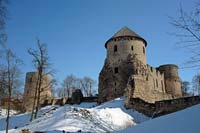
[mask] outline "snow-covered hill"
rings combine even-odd
[[[44,131],[50,133],[55,133],[64,131],[69,132],[76,132],[80,131],[85,132],[108,132],[112,131],[116,132],[135,133],[190,133],[199,133],[200,129],[199,122],[200,124],[200,104],[187,109],[167,115],[147,121],[149,118],[135,111],[127,110],[124,107],[124,98],[117,98],[116,100],[110,101],[96,107],[96,103],[83,103],[79,105],[66,105],[61,107],[57,106],[48,106],[40,110],[38,119],[34,120],[33,122],[29,123],[30,114],[13,115],[10,120],[10,129],[9,133],[19,133],[23,129],[30,129],[34,131]],[[5,127],[5,118],[0,118],[0,133],[4,133]]]
[[[55,106],[48,106],[40,110],[38,119],[37,119],[30,123],[28,121],[30,117],[30,114],[23,114],[11,117],[10,121],[10,132],[17,133],[22,129],[29,129],[35,131],[64,131],[75,132],[79,131],[86,132],[103,132],[123,130],[123,129],[134,126],[137,124],[149,119],[149,118],[135,111],[127,110],[124,107],[124,98],[117,98],[117,99],[103,104],[95,107],[96,103],[83,103],[79,105],[66,105],[61,107]],[[0,132],[5,130],[5,118],[0,119]]]
[[[124,130],[125,131],[120,131],[120,133],[122,132],[129,133],[200,133],[200,104],[199,104],[181,111],[180,111],[170,114],[160,117],[147,121],[134,127],[129,128]]]

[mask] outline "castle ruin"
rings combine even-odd
[[[26,72],[26,77],[24,93],[24,105],[25,111],[29,111],[28,112],[32,110],[33,106],[34,99],[35,97],[35,93],[38,80],[38,73],[36,72],[28,72],[27,74]],[[46,74],[43,74],[42,81],[40,97],[40,104],[42,104],[47,100],[51,99],[51,80],[52,80],[50,75]]]
[[[105,47],[107,50],[107,54],[104,65],[100,73],[99,78],[98,93],[99,91],[98,100],[100,103],[125,95],[126,99],[126,104],[129,104],[129,100],[132,98],[139,98],[149,103],[154,103],[157,101],[172,99],[182,97],[181,85],[179,76],[178,71],[178,66],[171,64],[162,65],[156,68],[151,66],[146,63],[146,48],[147,44],[146,40],[141,37],[137,34],[126,27],[124,27],[112,37],[105,43]]]

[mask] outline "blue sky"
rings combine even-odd
[[[6,29],[8,34],[8,44],[24,62],[26,64],[22,68],[24,74],[29,71],[35,71],[31,63],[32,58],[28,55],[27,50],[29,48],[35,48],[36,44],[36,37],[48,44],[48,50],[51,60],[52,66],[56,71],[55,77],[60,83],[68,74],[73,74],[79,77],[89,76],[97,80],[105,59],[106,54],[106,50],[104,47],[105,42],[116,32],[125,25],[147,40],[147,63],[156,67],[162,64],[175,64],[179,65],[184,62],[188,55],[184,50],[177,49],[174,45],[177,40],[176,38],[168,34],[168,32],[174,32],[176,29],[169,24],[170,20],[168,16],[177,17],[179,4],[181,2],[184,9],[188,11],[193,9],[195,1],[191,0],[128,0],[10,0],[10,5],[8,6],[9,14],[9,18]],[[192,77],[197,71],[193,69],[180,69],[179,73],[182,79],[185,80],[191,81]]]

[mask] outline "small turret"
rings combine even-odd
[[[165,85],[166,91],[167,93],[172,95],[174,97],[182,97],[181,84],[181,83],[178,72],[178,66],[173,64],[167,64],[165,65],[159,66],[159,71],[164,73]]]

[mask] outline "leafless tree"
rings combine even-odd
[[[187,81],[181,81],[181,87],[183,96],[188,96],[189,95],[190,83]]]
[[[84,96],[89,97],[87,96],[92,96],[94,92],[95,87],[94,89],[96,82],[91,78],[86,76],[85,78],[84,76],[84,78],[80,80],[81,89],[83,92]]]
[[[91,78],[86,76],[83,78],[79,78],[71,74],[72,75],[67,76],[63,81],[62,85],[62,89],[59,92],[59,96],[62,97],[71,97],[72,93],[75,89],[79,89],[82,90],[83,93],[85,97],[92,96],[95,92],[95,88],[96,82]]]
[[[40,105],[40,96],[42,89],[43,91],[42,84],[43,80],[45,75],[50,74],[52,74],[52,70],[51,72],[50,67],[49,57],[47,51],[47,45],[43,43],[41,43],[38,39],[37,41],[37,45],[38,49],[36,50],[30,49],[29,48],[28,53],[32,56],[33,60],[32,62],[34,66],[35,67],[38,74],[36,84],[34,99],[32,111],[32,114],[30,120],[31,121],[37,117],[37,115]],[[47,87],[51,86],[52,82],[50,84],[45,87]]]
[[[80,88],[79,87],[78,82],[79,84],[79,79],[73,75],[72,74],[68,76],[63,80],[62,84],[62,88],[60,92],[60,96],[63,97],[71,97],[73,90]]]
[[[183,64],[183,68],[200,68],[200,0],[197,0],[196,5],[194,8],[194,10],[189,12],[184,10],[182,7],[182,5],[180,3],[179,17],[177,18],[170,17],[171,21],[170,23],[175,27],[178,29],[172,34],[176,36],[176,37],[180,39],[177,43],[177,46],[180,48],[184,48],[184,50],[187,50],[188,55],[189,59]]]
[[[21,62],[16,56],[10,49],[7,49],[6,52],[6,66],[5,64],[6,68],[6,85],[5,85],[7,89],[8,95],[8,102],[9,100],[8,105],[7,111],[6,126],[6,133],[8,133],[9,125],[10,109],[10,101],[12,97],[12,93],[16,86],[15,85],[16,80],[18,80],[19,72],[20,72],[18,66]]]
[[[197,92],[199,96],[200,94],[200,74],[199,73],[195,75],[192,80],[193,93]]]

